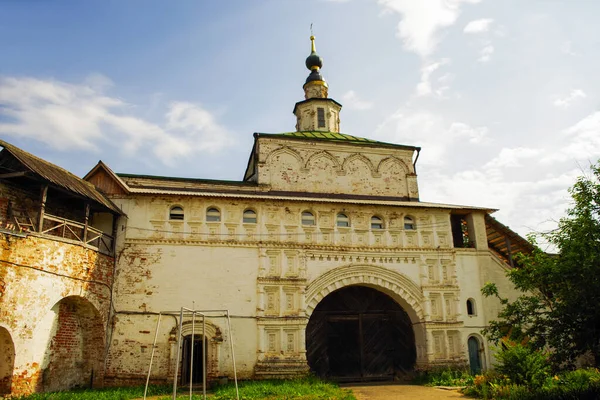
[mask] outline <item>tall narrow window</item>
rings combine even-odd
[[[407,230],[415,230],[416,228],[415,222],[413,218],[409,216],[408,216],[404,218],[404,229]]]
[[[336,223],[338,227],[349,227],[350,225],[349,219],[347,215],[342,213],[337,214],[337,218]]]
[[[255,211],[250,209],[246,210],[245,210],[243,214],[243,223],[252,224],[256,224],[257,222],[257,215]]]
[[[467,308],[467,314],[470,316],[475,316],[476,314],[475,301],[472,299],[468,299],[466,304]]]
[[[377,216],[373,216],[371,219],[371,229],[383,229],[383,220],[379,217]]]
[[[306,226],[315,225],[315,219],[314,215],[310,212],[309,211],[305,211],[303,212],[302,213],[302,217],[301,219],[302,225],[308,225]]]
[[[317,108],[318,123],[318,127],[324,127],[326,126],[325,121],[325,115],[324,108],[319,108],[321,107]]]
[[[182,207],[178,206],[174,206],[170,208],[169,219],[172,220],[183,220],[184,218],[184,211]]]
[[[206,221],[209,222],[220,222],[221,220],[221,215],[220,211],[216,208],[208,208],[206,214]]]

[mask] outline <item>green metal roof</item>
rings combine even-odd
[[[311,131],[302,131],[298,132],[288,132],[272,134],[260,133],[254,135],[260,136],[301,139],[333,141],[337,141],[358,144],[380,145],[400,147],[414,149],[419,149],[413,146],[398,145],[398,144],[382,142],[374,140],[341,133],[333,132]]]

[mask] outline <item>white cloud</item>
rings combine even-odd
[[[440,115],[427,111],[417,111],[406,109],[400,109],[379,125],[375,133],[376,138],[387,142],[398,143],[417,144],[425,149],[420,159],[421,164],[432,166],[441,166],[447,163],[449,154],[457,147],[462,147],[466,145],[477,146],[488,143],[488,127],[473,127],[468,124],[456,121],[448,122]]]
[[[342,101],[345,106],[350,109],[357,110],[365,110],[369,109],[373,107],[373,103],[360,99],[357,94],[352,90],[347,91],[342,97]]]
[[[585,98],[586,94],[583,90],[579,89],[573,89],[570,93],[570,94],[565,97],[561,98],[558,98],[553,102],[554,106],[565,109],[571,106],[572,103],[576,100],[580,98]]]
[[[453,25],[460,15],[462,5],[479,3],[479,0],[379,0],[379,4],[388,12],[394,12],[400,14],[402,18],[398,25],[398,30],[397,35],[403,42],[405,48],[418,54],[422,57],[426,57],[433,53],[439,41],[438,31]]]
[[[490,61],[493,54],[495,50],[493,45],[486,45],[480,52],[480,56],[477,60],[482,63],[486,63]]]
[[[474,20],[469,22],[465,27],[463,31],[464,33],[473,34],[487,32],[490,28],[492,23],[494,19],[484,18],[482,19]]]
[[[530,159],[538,157],[542,153],[541,149],[519,147],[517,148],[502,148],[497,156],[484,165],[483,168],[488,170],[508,168],[519,168],[523,167],[522,160]]]
[[[166,122],[162,125],[150,122],[130,114],[132,107],[123,101],[103,94],[102,89],[113,85],[108,78],[95,74],[87,79],[83,84],[74,84],[53,80],[8,77],[0,78],[0,133],[5,135],[32,138],[62,150],[79,150],[96,151],[101,143],[110,143],[131,155],[151,152],[164,163],[170,164],[179,157],[188,156],[202,152],[216,152],[231,142],[230,133],[215,121],[214,116],[200,105],[180,102],[171,103],[165,115]]]
[[[442,84],[439,88],[433,89],[432,84],[431,77],[434,72],[444,65],[448,64],[450,60],[446,58],[426,65],[421,69],[421,79],[416,88],[416,92],[417,96],[427,96],[432,94],[439,98],[443,97],[444,92],[450,87],[443,84],[449,80],[449,75],[447,74],[442,77],[437,82]]]

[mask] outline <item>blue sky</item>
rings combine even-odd
[[[117,172],[241,180],[251,147],[253,132],[282,132],[294,130],[293,104],[303,99],[302,85],[308,73],[303,63],[310,50],[309,27],[313,22],[318,51],[324,59],[323,74],[330,85],[330,96],[343,104],[341,123],[343,133],[423,147],[417,167],[422,200],[500,208],[497,217],[520,233],[550,228],[568,204],[567,189],[587,165],[600,157],[599,71],[600,67],[600,2],[592,0],[340,0],[108,1],[0,1],[0,137],[82,176],[101,158]]]

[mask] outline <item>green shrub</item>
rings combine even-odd
[[[550,376],[551,368],[546,354],[519,343],[504,341],[504,347],[495,353],[498,364],[494,367],[498,373],[507,377],[511,383],[518,385],[523,385],[532,388],[539,388],[543,386]]]
[[[413,381],[415,383],[430,386],[464,386],[472,384],[474,378],[466,368],[457,368],[446,367],[442,368],[439,368],[423,371],[418,374]]]
[[[487,399],[522,400],[593,400],[600,399],[600,372],[596,369],[581,369],[574,371],[569,371],[553,377],[548,377],[542,386],[535,387],[512,382],[507,376],[492,372],[476,376],[472,384],[463,389],[464,394],[475,397]]]

